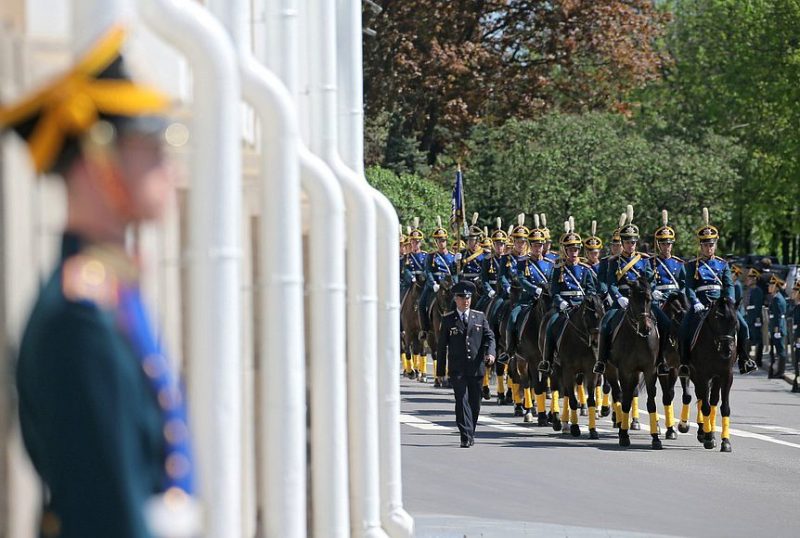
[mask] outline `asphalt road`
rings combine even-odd
[[[631,431],[632,447],[620,448],[609,418],[599,418],[600,440],[588,440],[587,417],[580,417],[582,432],[580,439],[525,423],[513,414],[513,407],[484,401],[474,448],[461,449],[455,424],[452,392],[408,380],[402,380],[403,487],[405,508],[416,518],[418,536],[504,536],[619,536],[658,535],[714,537],[719,536],[800,536],[800,398],[784,380],[769,380],[761,372],[735,378],[731,402],[732,454],[706,449],[696,441],[694,429],[672,441],[663,440],[664,450],[651,450],[647,414],[641,413],[642,431]],[[680,388],[675,403],[676,415],[680,409]]]

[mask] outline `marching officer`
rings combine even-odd
[[[64,176],[67,195],[67,216],[58,265],[41,290],[21,340],[17,369],[20,423],[25,446],[45,489],[40,536],[81,537],[111,536],[145,538],[158,534],[175,536],[174,521],[182,518],[193,525],[192,535],[199,535],[199,514],[194,495],[193,456],[182,388],[152,325],[141,295],[139,265],[125,245],[128,226],[158,220],[168,208],[175,184],[163,148],[169,142],[167,113],[169,98],[157,90],[130,80],[120,50],[126,36],[123,27],[113,27],[63,76],[13,107],[0,108],[0,130],[12,129],[26,141],[36,172]]]
[[[743,292],[743,296],[742,305],[750,336],[748,348],[752,345],[756,347],[755,361],[758,367],[761,367],[763,358],[762,319],[762,311],[764,300],[764,294],[759,284],[761,273],[757,268],[751,267],[748,271],[745,280],[745,288]]]
[[[792,391],[796,392],[800,391],[799,381],[800,375],[800,279],[796,275],[792,296],[793,303],[792,314],[793,325],[792,336],[793,348],[794,368],[795,378],[793,384]]]
[[[428,311],[434,295],[438,292],[441,281],[447,277],[457,279],[456,256],[447,249],[448,232],[442,227],[441,218],[437,216],[437,226],[432,235],[437,247],[436,251],[428,256],[426,268],[426,284],[419,301],[419,312],[422,331],[421,339],[430,329],[431,319]]]
[[[743,270],[741,266],[735,263],[730,263],[732,277],[734,285],[734,290],[735,302],[737,309],[742,309],[743,291],[743,286],[741,281]]]
[[[462,448],[470,448],[474,443],[475,431],[479,416],[481,399],[481,387],[486,368],[495,362],[495,339],[484,314],[470,308],[472,296],[476,288],[470,281],[458,282],[453,288],[456,310],[447,313],[443,318],[437,345],[437,376],[443,379],[449,370],[450,381],[454,390],[456,421],[460,432]]]
[[[554,268],[550,282],[550,289],[553,296],[553,305],[556,310],[547,321],[544,361],[540,364],[539,371],[549,372],[553,361],[558,336],[566,323],[568,310],[581,305],[587,295],[594,295],[596,291],[596,278],[591,266],[580,261],[579,256],[582,239],[574,230],[574,222],[571,216],[565,227],[565,232],[560,239],[560,243],[563,253],[563,262]]]
[[[605,314],[601,323],[600,332],[598,360],[595,365],[594,372],[603,375],[611,350],[611,338],[614,330],[622,318],[622,314],[628,303],[628,295],[630,291],[630,283],[643,275],[651,286],[654,279],[652,265],[647,255],[636,252],[639,235],[639,228],[632,223],[633,215],[633,206],[627,205],[625,224],[619,229],[622,242],[622,253],[609,259],[606,280],[610,296],[613,302],[609,311]],[[659,376],[669,375],[669,370],[666,363],[665,352],[668,344],[670,320],[655,304],[651,304],[651,310],[655,317],[659,335],[659,348],[657,370]]]
[[[703,208],[703,225],[698,230],[696,234],[700,244],[700,255],[686,263],[686,294],[693,307],[685,317],[681,326],[680,335],[681,366],[679,372],[680,377],[689,377],[689,350],[691,338],[701,318],[700,313],[707,308],[724,294],[734,301],[733,284],[728,264],[724,259],[714,256],[719,235],[718,229],[709,224],[708,210]],[[740,372],[746,374],[758,368],[755,363],[747,354],[748,326],[738,309],[736,314],[739,318],[737,338],[737,350]]]
[[[662,210],[662,226],[655,231],[654,238],[658,254],[650,259],[654,273],[653,300],[660,308],[672,294],[684,293],[685,285],[685,279],[684,260],[672,255],[672,251],[676,237],[675,231],[668,223],[668,210]]]
[[[774,272],[770,278],[769,289],[769,293],[771,297],[769,309],[769,330],[771,343],[778,360],[777,369],[774,366],[774,359],[770,365],[769,374],[769,378],[782,377],[785,371],[786,353],[784,338],[787,334],[786,314],[787,312],[787,303],[784,291],[787,283]]]

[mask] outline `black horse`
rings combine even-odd
[[[677,439],[677,434],[674,427],[673,401],[675,394],[675,383],[680,379],[682,391],[682,405],[680,421],[677,430],[684,434],[688,432],[689,407],[692,399],[689,389],[689,381],[684,378],[679,378],[677,372],[680,365],[680,358],[678,345],[679,341],[679,329],[684,318],[687,314],[691,306],[685,294],[677,293],[669,296],[663,306],[663,310],[671,322],[669,340],[666,352],[666,358],[669,368],[669,377],[658,377],[662,388],[662,400],[665,411],[665,420],[667,429],[665,435],[665,439]]]
[[[589,435],[591,439],[599,439],[596,427],[596,393],[595,389],[598,378],[592,371],[596,360],[598,340],[599,325],[604,313],[603,301],[596,295],[587,295],[579,306],[568,311],[565,319],[560,322],[564,324],[561,337],[554,342],[556,355],[554,370],[559,380],[559,385],[569,402],[570,433],[576,437],[580,436],[580,428],[578,421],[579,402],[575,392],[581,385],[588,400],[588,409]]]
[[[690,367],[697,397],[702,409],[703,425],[703,444],[706,449],[716,448],[715,433],[717,408],[721,395],[722,402],[720,410],[722,417],[721,452],[731,452],[729,429],[730,411],[730,392],[733,380],[733,365],[736,360],[738,319],[734,302],[728,296],[724,296],[714,302],[700,321],[699,330],[692,342],[689,352]]]
[[[426,359],[424,352],[424,342],[419,338],[421,331],[420,321],[416,305],[424,287],[425,281],[424,277],[418,276],[414,280],[412,285],[406,293],[401,304],[402,339],[403,347],[410,369],[406,374],[411,380],[421,377],[421,366]]]
[[[521,314],[519,335],[515,360],[513,361],[515,378],[519,383],[523,392],[525,413],[524,422],[532,422],[533,399],[531,392],[535,395],[539,426],[546,426],[548,422],[546,411],[545,398],[548,376],[538,372],[538,366],[542,360],[540,328],[546,319],[546,315],[550,301],[549,294],[545,291],[536,299],[526,312]]]
[[[437,343],[443,315],[454,308],[452,288],[455,283],[454,277],[448,275],[441,280],[437,291],[431,306],[431,324],[432,330],[427,332],[427,341],[429,349],[433,352],[437,349]],[[434,387],[439,388],[446,388],[447,380],[440,380],[436,374],[436,360],[434,356]]]
[[[630,446],[629,427],[628,421],[632,403],[638,387],[640,376],[643,375],[647,393],[647,408],[650,418],[651,445],[653,449],[662,449],[662,444],[658,432],[658,419],[656,411],[656,362],[659,350],[659,334],[651,308],[652,296],[649,281],[642,275],[639,279],[631,282],[629,304],[622,314],[622,318],[613,336],[611,362],[616,368],[608,371],[614,399],[621,402],[621,415],[616,418],[620,421],[619,434],[619,444],[623,447]]]

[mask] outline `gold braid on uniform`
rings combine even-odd
[[[36,171],[41,172],[47,170],[57,157],[67,136],[79,137],[87,132],[97,120],[100,113],[121,116],[132,116],[163,112],[169,105],[169,98],[158,90],[121,79],[99,79],[95,77],[117,59],[126,34],[123,26],[113,26],[70,71],[30,97],[10,107],[0,107],[0,128],[8,128],[40,116],[27,142]]]

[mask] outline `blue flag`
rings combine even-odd
[[[464,188],[463,183],[463,177],[460,168],[456,173],[455,184],[452,191],[451,210],[450,223],[451,227],[454,231],[458,229],[459,226],[465,226]]]

